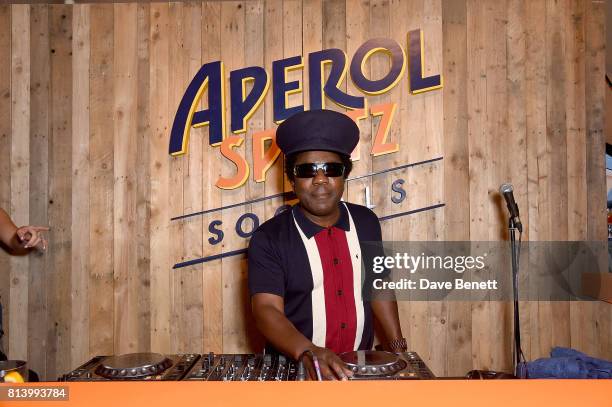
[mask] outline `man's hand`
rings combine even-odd
[[[339,356],[329,349],[314,346],[310,349],[317,358],[320,368],[321,375],[323,380],[346,380],[354,374],[339,357]],[[317,380],[316,372],[312,363],[312,359],[308,353],[303,358],[304,365],[308,372],[311,380]]]
[[[306,350],[310,350],[317,356],[323,380],[342,380],[352,376],[352,372],[334,352],[328,349],[316,346],[294,327],[284,314],[284,300],[282,296],[266,293],[257,293],[251,297],[253,315],[259,330],[277,350],[295,360]],[[311,357],[307,353],[302,359],[311,379],[317,380]]]
[[[50,231],[48,227],[34,226],[23,226],[17,229],[16,234],[24,248],[38,248],[44,251],[47,247],[47,240],[42,232]]]

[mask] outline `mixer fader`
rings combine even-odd
[[[220,354],[216,355],[212,352],[201,357],[199,362],[195,364],[189,373],[185,376],[184,380],[223,381],[289,381],[296,380],[297,368],[296,363],[281,355],[263,354]]]
[[[97,356],[59,379],[63,381],[143,380],[158,380],[171,381],[175,380],[200,381],[298,381],[298,363],[284,356],[276,354],[216,354],[211,352],[207,354],[166,355],[151,353],[142,353],[111,356]],[[430,379],[436,378],[415,351],[396,354],[379,351],[354,351],[338,355],[354,373],[350,380],[385,380]]]

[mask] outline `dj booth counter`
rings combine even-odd
[[[313,405],[390,406],[415,405],[471,407],[508,406],[553,406],[560,407],[593,406],[612,407],[612,385],[611,381],[581,380],[484,381],[438,380],[432,381],[389,382],[289,382],[269,383],[249,382],[211,383],[153,382],[62,383],[67,389],[68,400],[53,402],[60,406],[86,406],[94,407],[147,405],[152,407],[175,405],[201,405],[249,407],[285,405],[300,407],[309,407]],[[49,401],[28,401],[29,406],[48,406]],[[1,402],[6,406],[23,406],[24,401]],[[8,385],[0,385],[0,398],[6,392]],[[40,386],[45,384],[29,384],[21,388]]]

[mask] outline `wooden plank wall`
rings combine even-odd
[[[387,94],[368,97],[368,106],[397,102],[388,140],[400,143],[399,153],[372,158],[370,150],[381,116],[360,121],[361,151],[353,175],[361,175],[398,165],[443,156],[444,161],[349,183],[345,199],[364,204],[364,188],[369,187],[379,216],[444,202],[447,206],[382,223],[386,240],[506,240],[502,205],[496,191],[502,182],[513,182],[529,240],[606,240],[604,152],[605,44],[604,2],[593,0],[256,0],[177,3],[129,3],[0,5],[0,185],[0,205],[20,224],[45,224],[51,227],[48,253],[15,258],[0,254],[0,300],[4,306],[5,346],[11,358],[26,359],[42,378],[53,379],[95,355],[141,351],[173,352],[238,352],[260,349],[261,343],[250,318],[244,257],[229,257],[172,271],[174,263],[242,248],[245,242],[233,232],[237,217],[251,211],[264,221],[283,203],[278,199],[171,222],[170,217],[272,195],[283,190],[282,158],[270,169],[265,185],[250,179],[244,187],[226,192],[212,186],[220,175],[231,176],[235,167],[208,144],[206,127],[192,130],[188,156],[172,158],[167,154],[170,127],[183,91],[201,64],[221,59],[227,71],[252,65],[264,66],[269,73],[275,60],[333,47],[344,49],[349,58],[367,38],[393,38],[405,47],[407,31],[421,27],[425,36],[425,75],[444,74],[444,89],[417,95],[409,94],[406,76]],[[401,302],[402,325],[411,348],[422,354],[437,375],[460,375],[473,368],[508,369],[510,365],[510,305],[506,303],[433,302]],[[525,353],[529,359],[545,356],[553,345],[573,346],[595,356],[612,358],[612,306],[604,303],[530,303],[521,304]],[[271,92],[250,121],[240,153],[250,158],[253,133],[274,127]],[[389,201],[390,185],[397,178],[405,179],[409,198],[397,207]],[[365,67],[366,75],[384,76],[388,62],[376,54]],[[288,75],[289,80],[302,80],[304,93],[290,96],[291,105],[308,104],[308,84],[296,70]],[[222,219],[225,238],[221,244],[210,245],[209,223]],[[350,80],[340,85],[354,95],[358,92]],[[327,108],[341,109],[328,99]]]

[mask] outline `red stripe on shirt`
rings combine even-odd
[[[354,346],[355,340],[357,321],[353,285],[353,269],[345,230],[335,227],[330,227],[319,232],[314,236],[317,245],[323,270],[326,319],[326,343],[325,347],[337,353],[352,351]]]

